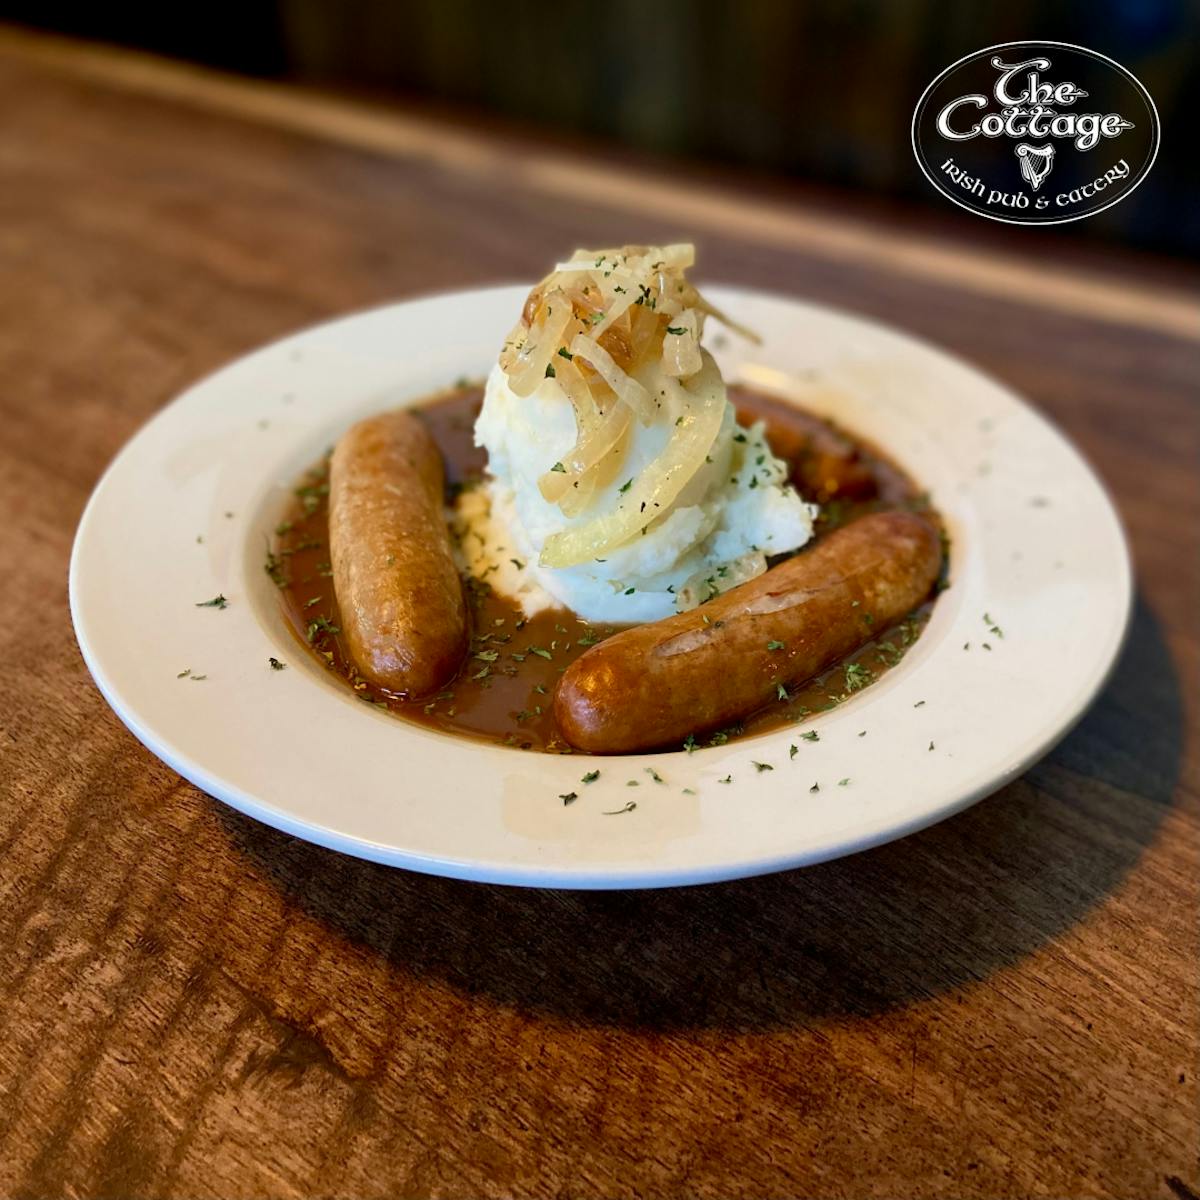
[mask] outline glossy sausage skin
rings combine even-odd
[[[329,511],[330,555],[335,589],[349,651],[362,674],[372,682],[395,692],[416,697],[433,691],[455,674],[467,651],[467,613],[461,580],[454,562],[443,508],[444,470],[439,450],[419,418],[398,410],[370,418],[352,427],[337,444],[331,460]]]
[[[686,737],[734,723],[775,698],[778,685],[805,681],[854,651],[890,624],[904,617],[927,597],[939,573],[942,554],[939,534],[928,521],[907,512],[885,512],[860,518],[754,580],[733,589],[697,609],[616,634],[582,655],[563,675],[555,692],[555,717],[565,737],[575,748],[594,753],[629,753],[682,744]]]

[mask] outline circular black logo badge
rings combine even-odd
[[[912,121],[912,142],[917,161],[929,181],[950,200],[982,216],[1017,224],[1055,224],[1089,217],[1117,203],[1140,184],[1155,160],[1160,134],[1158,115],[1149,93],[1135,76],[1107,56],[1068,43],[1019,41],[986,48],[956,61],[931,83],[918,102]]]

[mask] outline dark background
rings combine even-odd
[[[1183,0],[1009,1],[1003,4],[937,2],[933,0],[694,1],[632,0],[572,4],[498,3],[493,0],[250,0],[189,5],[64,4],[53,0],[0,0],[0,16],[36,27],[133,46],[241,73],[509,119],[695,162],[734,164],[786,178],[944,209],[948,204],[921,176],[909,147],[909,123],[919,95],[939,72],[966,53],[1007,40],[1044,38],[1078,43],[1117,59],[1143,81],[1162,118],[1162,146],[1157,164],[1137,192],[1097,217],[1054,228],[1057,239],[1105,239],[1176,255],[1200,254],[1200,189],[1193,145],[1200,58],[1200,4]]]

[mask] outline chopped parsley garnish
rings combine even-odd
[[[567,793],[558,795],[566,807],[578,799],[578,794],[573,791]]]
[[[600,771],[597,769],[588,772],[581,778],[581,782],[585,784],[590,784],[600,777]]]
[[[845,684],[848,692],[856,691],[866,686],[871,682],[873,677],[871,671],[861,663],[853,662],[845,665]]]
[[[225,609],[228,605],[228,599],[221,594],[219,594],[212,599],[202,602],[198,602],[195,606],[221,609]]]
[[[307,640],[312,643],[320,636],[331,634],[335,635],[341,632],[340,627],[334,624],[326,617],[320,616],[308,624],[306,632]]]
[[[636,802],[631,800],[624,805],[621,809],[615,810],[602,810],[604,815],[621,815],[635,810],[637,806]]]
[[[555,473],[566,473],[566,469],[563,463],[560,461],[554,463],[550,470]]]
[[[795,758],[798,753],[798,746],[794,743],[789,745],[789,758]]]
[[[935,748],[935,745],[933,741],[931,741],[928,747],[928,751],[932,752]]]
[[[745,433],[740,432],[733,436],[733,441],[737,443],[745,443],[747,440]]]
[[[729,784],[732,782],[732,778],[731,774],[723,778],[718,780],[718,783],[725,784]]]
[[[630,488],[633,482],[632,478],[631,478],[618,488],[619,493],[623,494],[627,492]]]
[[[635,593],[636,589],[634,587],[630,587],[624,591],[622,595],[631,595]]]
[[[545,369],[544,378],[554,378],[556,375],[555,369],[553,365],[548,363]]]
[[[191,675],[191,668],[187,668],[177,674],[177,678],[181,679],[187,677]]]
[[[552,655],[550,651],[537,646],[529,646],[529,652],[537,655],[549,661],[552,661]]]
[[[279,671],[286,668],[286,663],[272,656],[268,659],[271,670]]]
[[[569,361],[573,360],[574,355],[564,347],[558,348],[557,355]]]
[[[499,657],[499,652],[494,650],[482,650],[475,653],[473,657],[487,663],[494,663]]]
[[[809,789],[809,793],[814,793],[819,792],[820,788],[819,782],[815,782]]]
[[[773,771],[774,769],[772,765],[768,763],[751,760],[752,764],[757,772],[760,773],[767,771]]]
[[[918,708],[924,706],[927,702],[924,700],[920,700],[913,704],[913,708]]]
[[[687,332],[687,328],[682,326],[678,327],[667,325],[665,333],[678,336]]]
[[[694,734],[688,734],[683,744],[683,748],[689,753],[693,752],[698,748]]]
[[[790,700],[790,696],[786,688],[783,683],[777,683],[777,698],[781,701],[786,701]]]
[[[519,560],[515,558],[510,558],[510,562],[519,570],[524,570],[524,564]]]
[[[767,643],[766,648],[770,651],[776,651],[785,649],[785,643],[777,640],[772,640]]]
[[[850,778],[846,777],[838,781],[838,786],[844,787],[850,784]]]
[[[799,736],[803,739],[811,742],[815,742],[819,741],[819,732],[815,730],[812,730],[801,733]]]
[[[645,773],[649,775],[656,783],[663,784],[666,782],[664,780],[655,769],[651,767],[645,768]]]
[[[284,570],[284,564],[281,558],[272,552],[268,550],[264,569],[275,584],[282,589],[290,585]]]
[[[1002,639],[1004,636],[1003,632],[998,625],[986,611],[983,615],[983,621],[989,628],[989,632]]]

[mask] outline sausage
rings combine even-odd
[[[909,512],[886,512],[865,516],[833,532],[810,548],[696,609],[618,633],[586,652],[561,677],[554,696],[554,715],[565,738],[578,749],[596,753],[626,753],[658,748],[740,720],[776,697],[778,686],[805,681],[849,654],[923,602],[941,570],[940,534],[929,522]]]
[[[395,411],[367,419],[352,427],[337,444],[331,460],[329,512],[330,559],[343,630],[352,657],[363,677],[391,691],[416,697],[433,691],[456,673],[467,651],[467,615],[462,583],[454,562],[443,506],[444,468],[439,450],[423,423],[409,412]]]

